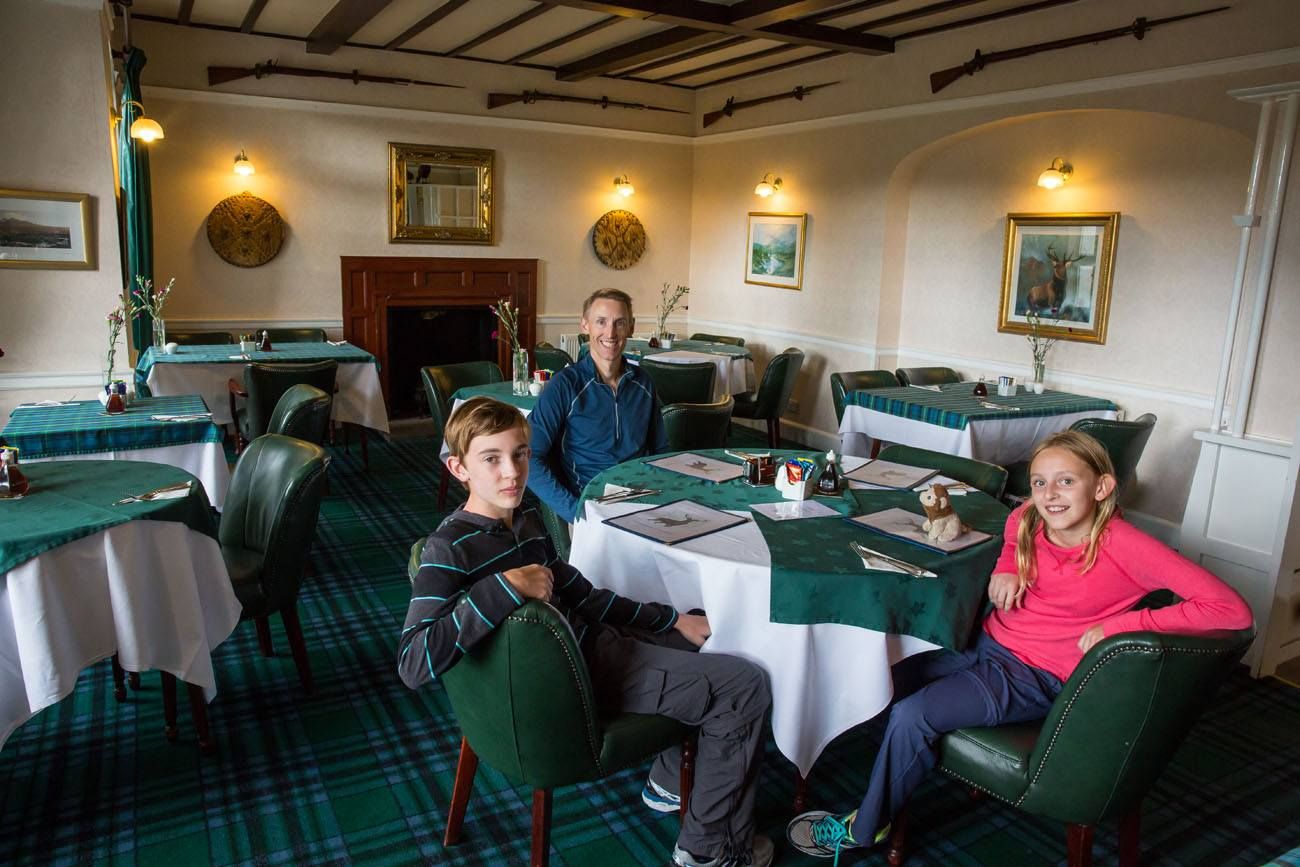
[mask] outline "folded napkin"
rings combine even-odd
[[[988,409],[1001,410],[1018,411],[1021,409],[1017,406],[1003,405],[985,401],[981,401],[980,405]]]
[[[326,341],[328,344],[334,346],[338,346],[347,345],[348,341],[345,339],[337,341],[327,340]]]
[[[18,405],[14,409],[46,407],[53,407],[74,405],[76,401],[70,401],[66,402],[51,400],[43,400],[41,401]]]
[[[925,385],[910,383],[909,387],[917,388],[935,392],[941,392],[942,390],[939,385]]]
[[[212,414],[209,411],[204,413],[178,414],[156,414],[151,416],[152,420],[168,422],[175,421],[196,421],[209,420]]]

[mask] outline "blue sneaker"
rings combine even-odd
[[[680,810],[681,803],[679,795],[666,790],[653,781],[653,779],[648,779],[641,796],[643,801],[649,808],[658,812],[667,813],[676,812]]]
[[[840,852],[845,849],[861,848],[863,844],[855,840],[851,832],[851,827],[856,811],[840,817],[826,811],[817,810],[804,813],[792,819],[787,828],[787,837],[791,845],[805,854],[821,858],[833,858],[837,866]],[[889,829],[888,825],[876,834],[873,843],[877,843],[888,837]]]

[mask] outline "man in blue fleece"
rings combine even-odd
[[[532,431],[529,487],[565,521],[575,521],[579,497],[584,486],[603,470],[627,460],[667,450],[667,441],[659,403],[652,381],[638,366],[628,364],[622,354],[634,327],[631,297],[617,289],[599,289],[584,301],[580,329],[589,336],[589,353],[551,378],[529,418]]]

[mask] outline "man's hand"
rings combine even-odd
[[[1101,624],[1097,624],[1088,629],[1082,636],[1078,642],[1078,646],[1082,652],[1086,654],[1095,644],[1105,637],[1104,631]]]
[[[1001,610],[1008,611],[1015,607],[1021,606],[1025,588],[1020,581],[1018,575],[1011,573],[995,573],[990,579],[988,595],[994,606]]]
[[[503,577],[525,598],[531,598],[547,601],[551,600],[553,584],[553,577],[550,569],[542,565],[533,564],[509,570],[502,573]]]
[[[673,627],[696,647],[700,647],[711,634],[711,629],[706,616],[687,614],[680,614]]]

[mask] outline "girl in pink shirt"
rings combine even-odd
[[[1244,628],[1253,621],[1249,607],[1220,580],[1118,517],[1115,474],[1107,452],[1095,439],[1078,431],[1064,431],[1046,438],[1033,449],[1030,472],[1031,500],[1011,514],[1006,525],[1004,549],[988,585],[993,608],[973,648],[965,652],[940,651],[910,658],[903,663],[922,688],[895,703],[860,808],[846,815],[814,810],[794,818],[786,831],[792,845],[806,854],[838,860],[839,850],[871,845],[886,838],[891,820],[936,761],[933,744],[944,733],[968,726],[990,726],[1043,718],[1083,655],[1103,637],[1129,631],[1195,632]],[[1183,601],[1154,611],[1132,609],[1150,590],[1170,588]]]

